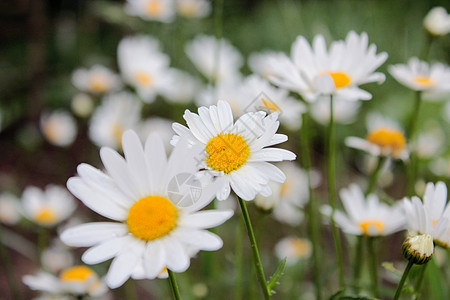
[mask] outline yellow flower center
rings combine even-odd
[[[435,83],[430,77],[418,75],[414,77],[414,79],[415,83],[421,87],[430,87],[435,85]]]
[[[53,209],[48,207],[42,207],[35,216],[36,223],[37,222],[46,225],[50,224],[56,221],[56,215]]]
[[[44,125],[43,128],[44,133],[47,139],[52,142],[57,142],[59,139],[58,129],[58,125],[59,125],[57,121],[50,119],[51,120],[47,120]]]
[[[286,179],[284,183],[282,183],[280,191],[280,196],[284,196],[291,190],[292,186],[288,179]]]
[[[180,1],[178,2],[179,6],[178,7],[180,12],[184,15],[189,17],[194,16],[197,10],[197,8],[196,1]]]
[[[387,128],[382,127],[375,130],[369,133],[366,138],[370,143],[378,145],[380,147],[387,147],[391,148],[394,153],[399,152],[405,148],[406,142],[403,133],[398,130]]]
[[[325,73],[331,76],[331,78],[332,78],[336,88],[342,88],[347,86],[351,83],[351,79],[345,72],[337,71],[334,72],[330,71],[326,71],[322,72]]]
[[[146,13],[150,16],[158,16],[161,12],[162,6],[160,2],[161,1],[148,1],[145,5],[145,9]]]
[[[126,221],[128,226],[129,232],[138,238],[147,241],[153,240],[161,237],[167,234],[175,228],[178,214],[175,206],[165,197],[152,195],[140,199],[130,207]]]
[[[432,221],[432,223],[433,227],[434,227],[437,221],[436,219]]]
[[[151,76],[146,72],[142,71],[138,71],[134,76],[135,81],[140,84],[144,86],[151,86],[153,82],[153,80]]]
[[[215,171],[222,171],[226,173],[229,173],[237,169],[245,163],[249,154],[249,147],[241,135],[230,133],[223,133],[225,134],[220,134],[210,139],[206,146],[206,151],[208,155],[205,162]]]
[[[377,219],[369,219],[367,220],[361,221],[360,220],[359,225],[364,235],[376,235],[380,234],[383,229],[385,225],[384,222]]]
[[[90,87],[93,91],[101,93],[106,91],[108,86],[108,82],[107,77],[101,74],[93,74],[90,78],[90,83],[89,81]]]
[[[311,252],[311,247],[310,243],[306,240],[297,238],[294,238],[290,240],[291,244],[291,245],[294,251],[295,256],[303,258],[309,256],[309,255]]]
[[[89,268],[85,266],[74,266],[72,267],[67,269],[60,273],[60,280],[67,282],[80,282],[84,283],[85,282],[93,276],[95,276],[95,273]]]
[[[276,104],[271,101],[266,99],[263,99],[261,102],[262,107],[267,109],[270,112],[268,113],[276,112],[280,112],[280,110]]]
[[[111,128],[111,132],[112,136],[119,146],[121,146],[121,143],[123,132],[124,131],[122,125],[118,122],[116,122],[112,124]]]

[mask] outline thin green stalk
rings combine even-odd
[[[369,195],[372,191],[377,181],[378,177],[379,174],[386,159],[386,157],[381,157],[381,155],[378,159],[376,167],[372,173],[369,180],[369,183],[365,192],[365,196]]]
[[[333,240],[335,249],[335,253],[337,262],[339,283],[341,289],[345,288],[342,254],[342,250],[339,233],[334,220],[335,208],[335,156],[334,123],[333,102],[333,98],[334,97],[330,96],[330,116],[328,132],[328,189],[329,203],[332,209],[331,218],[331,223]]]
[[[418,277],[414,286],[414,290],[417,295],[418,295],[422,286],[423,281],[427,266],[429,265],[427,264],[426,264],[422,266],[421,267],[419,271]]]
[[[48,247],[49,243],[49,229],[45,227],[40,227],[38,230],[38,262],[39,260],[40,262],[43,251]]]
[[[358,293],[360,288],[359,284],[359,280],[362,268],[363,263],[362,261],[362,257],[364,242],[363,244],[364,238],[363,236],[358,236],[357,238],[356,251],[354,265],[353,282],[355,293]]]
[[[137,298],[136,293],[136,289],[135,282],[131,279],[130,279],[125,283],[124,287],[124,291],[125,297],[127,300],[136,300]]]
[[[242,242],[244,233],[244,226],[242,218],[239,218],[238,222],[236,239],[235,244],[235,260],[234,265],[235,265],[234,269],[235,273],[234,296],[234,300],[242,300],[243,270],[243,264],[244,260],[243,251],[243,246]]]
[[[310,236],[313,249],[312,256],[313,276],[316,295],[316,299],[321,300],[321,290],[322,290],[320,278],[320,268],[319,259],[320,255],[319,238],[320,227],[319,218],[317,212],[317,206],[313,196],[313,191],[311,187],[310,178],[311,159],[310,148],[309,118],[309,117],[306,113],[303,116],[303,123],[301,131],[301,141],[302,164],[307,176],[308,190],[309,196],[307,209],[309,237]]]
[[[11,258],[9,254],[9,252],[6,246],[2,240],[2,233],[3,228],[0,222],[0,253],[1,265],[4,266],[4,270],[6,274],[6,278],[8,283],[9,288],[10,286],[11,299],[18,300],[16,299],[21,299],[20,291],[19,290],[14,277],[14,270],[12,267],[12,263]]]
[[[173,299],[178,300],[180,300],[181,299],[178,287],[174,274],[171,270],[168,269],[169,281],[172,292]]]
[[[246,205],[245,201],[240,198],[238,198],[247,230],[248,235],[250,243],[256,269],[257,275],[264,297],[266,300],[271,298],[268,290],[264,273],[256,241],[251,222]]]
[[[379,296],[378,285],[377,263],[375,247],[375,238],[373,237],[368,237],[367,239],[368,243],[369,261],[370,272],[372,283],[372,291],[374,296],[377,297]]]
[[[422,92],[417,90],[413,109],[409,123],[407,134],[408,139],[410,144],[414,145],[415,135],[417,127],[418,119],[419,114],[422,101]],[[416,179],[415,169],[416,169],[417,158],[414,152],[415,151],[411,151],[410,160],[407,170],[407,194],[411,197],[414,193],[414,187]]]
[[[397,287],[397,289],[395,295],[393,299],[396,300],[398,299],[400,295],[407,277],[411,268],[413,265],[414,264],[410,261],[408,261],[408,263],[404,271],[400,281]]]

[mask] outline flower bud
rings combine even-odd
[[[415,264],[424,264],[428,262],[431,258],[434,252],[434,248],[433,239],[431,235],[425,234],[424,235],[412,236],[407,238],[402,245],[402,249],[404,257]]]

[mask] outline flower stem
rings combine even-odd
[[[19,291],[17,284],[14,278],[14,271],[12,267],[12,263],[11,258],[4,242],[2,239],[2,231],[3,229],[1,223],[0,225],[0,253],[1,265],[5,267],[4,268],[6,275],[8,286],[10,287],[11,299],[15,299],[14,300],[22,298]]]
[[[235,300],[242,300],[242,293],[243,271],[243,252],[242,243],[244,231],[244,226],[243,221],[240,217],[238,221],[237,233],[237,237],[235,245],[235,265],[234,269],[235,273],[234,296]]]
[[[369,262],[370,268],[370,272],[372,283],[372,291],[374,296],[377,297],[379,296],[378,287],[377,263],[375,247],[374,243],[376,238],[372,237],[368,237],[367,241],[368,241]]]
[[[414,290],[416,294],[419,294],[423,281],[426,270],[428,264],[426,264],[420,267],[419,273],[417,277],[418,277],[414,286]]]
[[[266,280],[264,274],[263,268],[258,250],[256,241],[251,222],[246,205],[245,201],[240,198],[238,198],[247,230],[255,265],[258,279],[264,296],[266,300],[271,298],[269,291],[267,287]]]
[[[422,92],[417,90],[416,94],[413,111],[412,112],[408,128],[408,132],[407,132],[410,145],[414,145],[414,142],[418,118],[420,110],[422,99]],[[414,186],[416,179],[415,169],[416,169],[417,158],[414,152],[416,150],[411,151],[410,159],[407,170],[407,192],[408,196],[412,196],[414,193]]]
[[[135,283],[131,278],[125,283],[124,287],[124,291],[125,297],[127,300],[135,300],[137,299],[136,294],[136,288]]]
[[[379,156],[378,159],[376,167],[372,173],[369,180],[369,183],[365,192],[365,196],[369,195],[372,191],[377,181],[378,177],[379,174],[386,159],[386,157]]]
[[[364,239],[363,236],[358,236],[357,238],[356,251],[354,265],[353,281],[355,292],[356,293],[360,292],[359,291],[359,278],[360,276],[363,263],[362,260],[362,255],[364,243],[363,244]]]
[[[180,300],[181,299],[178,287],[174,274],[171,270],[168,269],[169,281],[172,292],[173,299],[178,300]]]
[[[313,196],[313,191],[311,187],[310,178],[311,161],[310,146],[309,119],[309,114],[303,114],[303,122],[301,132],[301,138],[302,164],[307,176],[308,192],[308,196],[309,196],[307,209],[309,234],[313,249],[312,257],[313,263],[313,275],[316,294],[316,299],[321,300],[321,290],[322,290],[320,278],[320,263],[319,265],[320,249],[318,240],[320,229],[319,217],[317,215],[317,206]]]
[[[38,231],[38,262],[39,260],[40,262],[43,251],[48,247],[49,243],[49,229],[44,227],[40,227]]]
[[[332,233],[338,270],[338,274],[340,289],[345,288],[342,255],[342,250],[341,246],[339,233],[335,223],[334,217],[335,211],[335,158],[334,123],[333,102],[333,98],[330,94],[330,115],[328,133],[328,191],[329,203],[332,209],[331,218],[330,216],[331,221]]]
[[[404,271],[400,281],[397,287],[397,289],[395,295],[393,299],[396,300],[398,299],[400,295],[403,288],[403,286],[405,282],[410,270],[413,265],[413,262],[409,261]]]

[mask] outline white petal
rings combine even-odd
[[[155,241],[149,242],[146,248],[144,255],[144,266],[147,277],[151,279],[156,278],[165,266],[165,261],[166,255],[163,247],[160,241],[156,240]]]
[[[122,248],[129,239],[128,235],[121,237],[109,240],[95,246],[85,251],[81,258],[84,263],[89,264],[97,264],[103,262],[112,258],[116,256],[120,252]]]
[[[194,247],[199,250],[214,251],[219,249],[223,246],[223,242],[219,236],[215,234],[205,230],[180,230],[177,235],[180,240],[184,243]]]
[[[128,230],[126,225],[121,223],[103,222],[97,222],[93,223],[87,223],[76,226],[68,229],[63,232],[60,236],[61,240],[65,243],[70,246],[81,247],[87,247],[115,238],[120,237],[127,234]]]
[[[190,264],[190,259],[186,251],[177,239],[173,238],[168,238],[164,240],[164,248],[166,255],[166,264],[167,268],[175,272],[179,272],[179,273],[183,272],[187,270]]]
[[[179,222],[179,226],[192,228],[203,229],[210,228],[218,226],[222,224],[227,220],[233,216],[233,210],[209,210],[203,211],[191,214],[185,215],[181,217]]]

